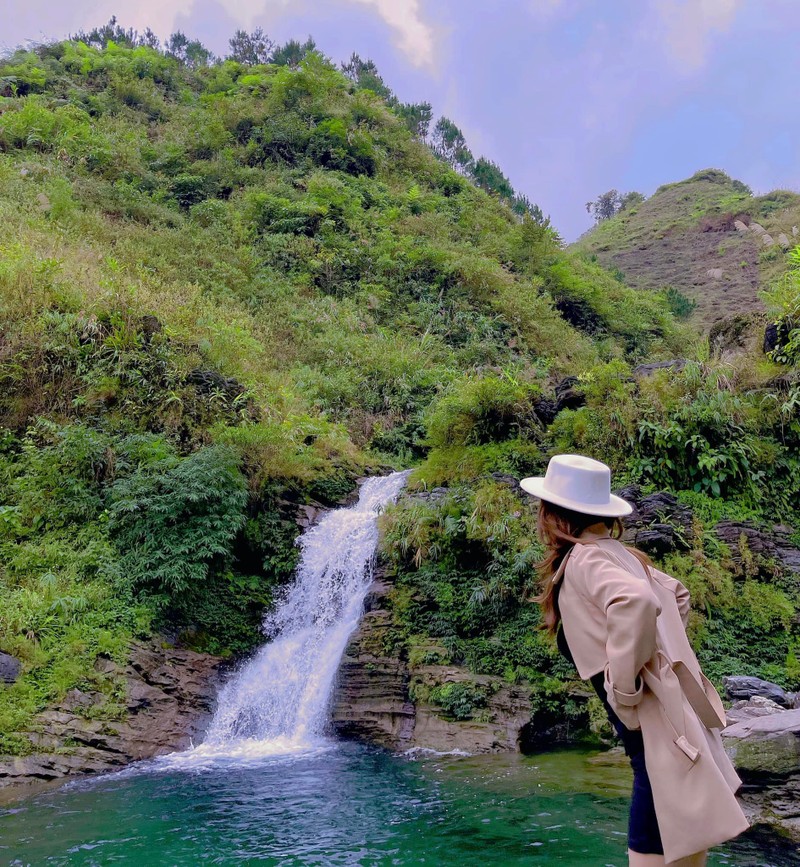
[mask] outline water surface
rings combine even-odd
[[[573,749],[531,757],[512,755],[473,757],[441,756],[409,758],[351,744],[326,743],[307,753],[251,759],[159,761],[118,774],[79,782],[38,795],[0,810],[0,863],[14,865],[119,865],[156,867],[178,865],[436,865],[440,867],[552,865],[625,867],[625,833],[630,775],[624,764],[607,755]],[[708,863],[715,865],[797,865],[797,856],[767,840],[751,839],[716,850]]]

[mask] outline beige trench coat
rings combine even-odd
[[[728,840],[745,830],[749,825],[734,795],[741,782],[721,743],[720,730],[725,724],[725,712],[718,694],[702,672],[684,631],[689,610],[689,593],[680,582],[658,570],[646,570],[638,559],[600,523],[587,528],[552,579],[560,582],[559,603],[564,633],[579,674],[585,680],[604,670],[608,701],[626,727],[642,731],[646,764],[667,864]]]

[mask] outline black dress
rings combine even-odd
[[[604,682],[604,672],[600,671],[589,680],[604,706],[610,721],[622,742],[633,769],[633,783],[628,832],[628,846],[632,851],[643,854],[664,854],[655,811],[652,789],[645,765],[644,754],[644,745],[641,731],[628,729],[620,720],[608,702]],[[570,663],[575,664],[564,634],[560,625],[557,634],[557,642],[560,652]]]

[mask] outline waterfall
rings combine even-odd
[[[218,706],[203,744],[192,751],[195,757],[260,756],[300,752],[317,747],[323,739],[329,699],[338,666],[349,637],[359,622],[367,589],[371,581],[378,538],[377,517],[385,506],[397,499],[405,483],[408,471],[368,479],[362,486],[357,504],[326,513],[320,522],[306,530],[299,540],[301,556],[294,581],[266,618],[263,629],[270,640],[220,691]]]

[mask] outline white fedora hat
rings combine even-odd
[[[604,463],[582,455],[563,454],[551,457],[544,477],[531,477],[522,479],[520,483],[523,490],[538,498],[580,513],[606,517],[620,517],[632,513],[632,506],[620,497],[610,493],[610,468]]]

